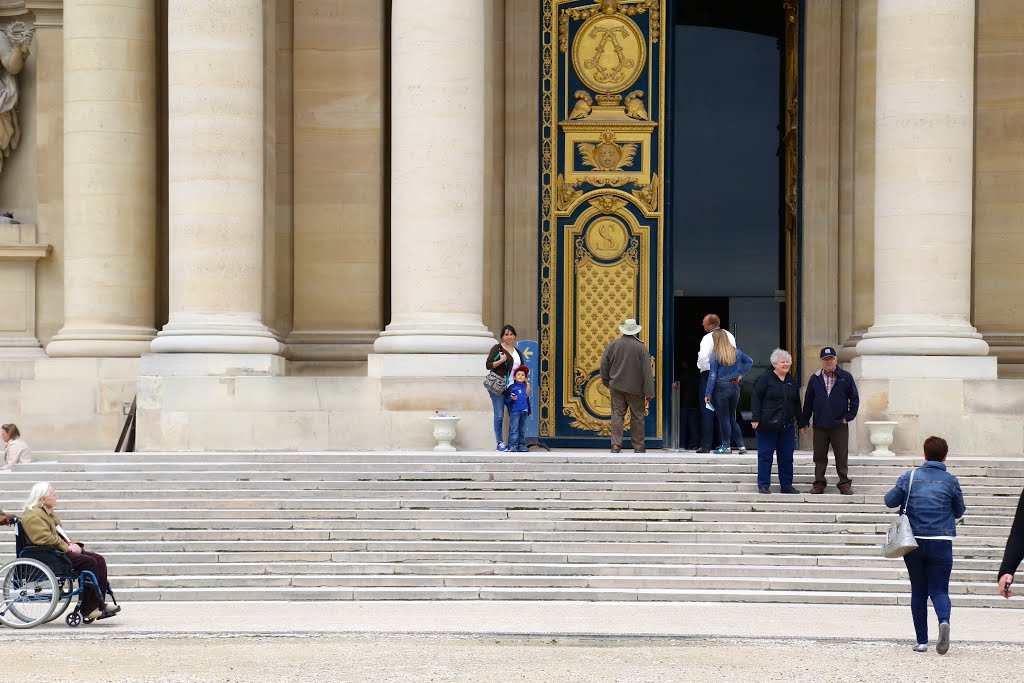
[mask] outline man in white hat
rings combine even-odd
[[[611,453],[620,453],[623,442],[624,419],[627,406],[631,413],[630,434],[634,452],[644,454],[644,420],[647,403],[654,397],[654,382],[649,353],[645,344],[637,336],[642,329],[635,319],[628,319],[618,327],[623,336],[609,343],[603,354],[600,369],[601,380],[610,391],[611,399]]]

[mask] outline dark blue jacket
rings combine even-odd
[[[505,400],[509,413],[522,412],[527,412],[527,414],[532,414],[529,397],[527,395],[527,383],[514,382],[508,389],[506,393]]]
[[[910,498],[905,510],[915,536],[956,536],[956,519],[962,517],[966,509],[963,494],[957,478],[946,471],[945,462],[925,461],[914,473],[913,481],[910,485]],[[892,489],[884,497],[886,507],[895,508],[902,504],[906,495],[911,471],[901,475]]]
[[[859,395],[852,375],[838,366],[835,371],[836,380],[830,395],[826,391],[823,375],[823,370],[819,369],[809,378],[804,399],[802,424],[807,424],[813,415],[813,426],[817,428],[829,429],[840,425],[844,419],[851,423],[856,417],[859,407]]]

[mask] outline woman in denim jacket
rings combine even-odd
[[[921,653],[927,651],[927,602],[930,597],[939,622],[939,638],[936,645],[937,654],[945,654],[949,648],[951,603],[949,596],[949,582],[953,563],[952,540],[956,533],[956,520],[963,516],[966,509],[962,492],[957,478],[946,471],[945,461],[948,451],[946,440],[932,435],[923,444],[925,463],[915,471],[906,512],[919,548],[903,556],[911,582],[911,609],[917,640],[914,650]],[[911,474],[910,470],[899,477],[895,485],[885,496],[885,505],[890,508],[900,507],[906,495]]]

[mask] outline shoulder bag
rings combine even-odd
[[[914,536],[909,519],[905,512],[908,503],[915,471],[911,473],[906,495],[904,501],[901,505],[898,518],[890,526],[886,535],[886,540],[882,549],[882,554],[888,558],[896,558],[901,557],[918,548],[918,544]]]
[[[507,382],[506,377],[491,370],[483,381],[483,385],[491,394],[498,395],[504,394],[507,388]]]

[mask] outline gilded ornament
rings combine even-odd
[[[628,242],[629,236],[626,226],[619,220],[610,216],[601,216],[588,226],[585,233],[585,244],[590,254],[606,261],[612,260],[622,254]]]
[[[589,93],[583,90],[579,90],[574,93],[574,96],[577,101],[572,111],[569,116],[569,120],[576,120],[585,118],[590,115],[592,110],[593,100]]]
[[[581,190],[577,189],[575,185],[565,183],[562,174],[558,174],[556,181],[557,201],[557,210],[562,211],[566,209],[578,198],[583,194]]]
[[[595,415],[605,418],[610,418],[611,414],[611,406],[610,391],[601,380],[599,376],[595,376],[585,385],[583,393],[584,399],[587,406]]]
[[[577,75],[583,83],[596,92],[605,93],[621,92],[634,83],[640,76],[646,63],[646,45],[644,36],[635,22],[619,13],[599,14],[587,20],[577,32],[573,46],[573,64]]]
[[[642,98],[645,93],[641,90],[634,90],[627,95],[624,102],[624,106],[626,115],[631,118],[644,121],[649,120],[649,115],[643,103]]]
[[[601,134],[601,142],[596,144],[586,143],[581,143],[577,145],[583,164],[590,168],[602,171],[613,171],[620,170],[624,167],[631,165],[638,149],[638,144],[632,143],[619,145],[614,142],[615,134],[610,131],[606,131]]]
[[[653,213],[658,211],[660,202],[660,186],[657,174],[653,174],[650,184],[638,186],[636,189],[632,190],[632,194],[644,204],[644,207],[648,213]]]
[[[622,199],[612,196],[601,196],[590,200],[590,204],[601,212],[607,214],[614,214],[626,206],[626,201]]]

